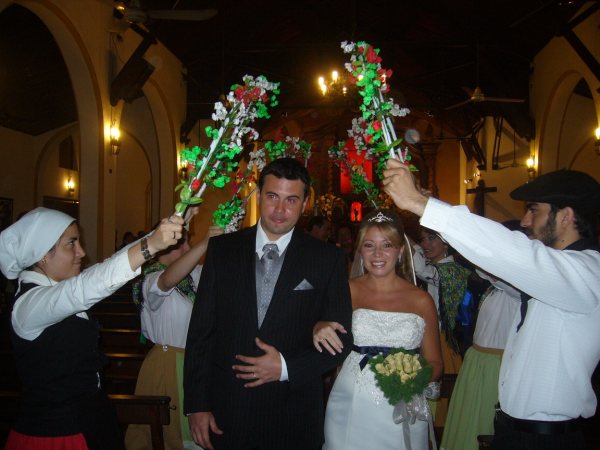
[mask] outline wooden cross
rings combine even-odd
[[[486,187],[484,179],[479,179],[476,188],[471,188],[466,190],[467,194],[475,194],[474,207],[475,213],[481,216],[485,216],[485,194],[492,192],[497,192],[497,187]]]

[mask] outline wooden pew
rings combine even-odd
[[[118,419],[121,424],[146,424],[150,426],[152,445],[153,450],[164,450],[164,446],[163,425],[170,425],[170,397],[166,396],[149,396],[127,395],[110,395],[109,397],[116,408]]]

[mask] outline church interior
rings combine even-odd
[[[542,174],[563,168],[583,171],[600,181],[600,2],[591,0],[546,0],[486,2],[481,0],[426,0],[414,2],[383,0],[301,0],[285,2],[270,0],[0,0],[0,229],[4,229],[29,210],[41,206],[58,209],[76,217],[82,229],[88,265],[104,259],[120,247],[127,232],[144,234],[173,212],[180,195],[174,190],[187,171],[180,152],[186,148],[211,146],[204,128],[216,125],[212,117],[215,106],[247,74],[280,83],[278,104],[253,124],[259,137],[245,140],[239,166],[246,167],[250,154],[266,142],[286,136],[297,137],[311,146],[307,166],[312,179],[311,196],[302,221],[318,214],[327,216],[335,230],[345,226],[355,231],[361,216],[371,208],[363,192],[353,192],[347,176],[330,157],[328,149],[346,139],[354,117],[360,116],[361,97],[349,82],[341,42],[365,41],[379,49],[383,67],[391,70],[389,96],[409,114],[394,119],[393,128],[411,155],[419,184],[445,203],[467,205],[471,211],[499,222],[521,218],[524,206],[508,195],[516,187]],[[94,315],[107,323],[102,341],[109,358],[109,385],[114,395],[132,395],[136,373],[147,349],[139,340],[139,319],[125,292],[119,292],[109,301],[97,305]],[[231,198],[232,185],[207,189],[191,226],[192,240],[204,236],[217,206]],[[8,286],[2,294],[2,367],[9,367],[12,356],[6,333]],[[244,227],[256,224],[258,209],[250,185]],[[2,408],[2,422],[9,425],[16,399],[9,396]],[[1,391],[16,390],[15,374],[3,370]],[[598,414],[590,422],[590,443],[599,445]],[[379,182],[374,171],[370,176],[377,187]]]

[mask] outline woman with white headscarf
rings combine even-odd
[[[0,234],[0,269],[8,279],[18,279],[18,287],[11,315],[11,335],[17,368],[22,382],[21,411],[4,449],[12,450],[43,449],[123,449],[123,440],[114,410],[100,385],[98,372],[103,365],[103,357],[98,350],[98,326],[87,318],[85,311],[139,274],[141,265],[156,253],[174,244],[181,238],[183,219],[175,216],[163,220],[152,233],[118,252],[108,259],[81,272],[81,265],[85,252],[81,246],[79,229],[75,219],[61,212],[44,208],[37,208],[27,214]]]

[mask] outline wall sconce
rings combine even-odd
[[[74,182],[70,176],[69,176],[67,180],[65,185],[66,187],[68,196],[71,197],[74,195],[75,190],[75,186]]]
[[[531,181],[535,179],[536,175],[535,160],[533,156],[531,156],[527,159],[526,163],[528,174],[529,181]]]
[[[595,139],[596,137],[594,144],[595,151],[598,156],[600,156],[600,127],[597,127],[595,131]]]
[[[118,155],[120,151],[121,143],[120,138],[121,134],[119,129],[113,122],[113,124],[110,129],[110,138],[111,154],[114,155]]]
[[[180,180],[186,180],[187,178],[188,173],[186,165],[182,164],[179,169],[179,174]]]

